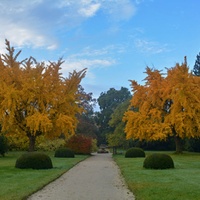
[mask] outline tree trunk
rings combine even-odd
[[[173,132],[176,147],[176,152],[174,153],[178,154],[182,154],[183,152],[183,148],[181,138],[178,136],[177,135],[176,131],[174,126],[171,127],[172,131],[172,134]]]
[[[175,138],[176,150],[176,154],[179,154],[183,153],[183,149],[181,139],[179,136],[175,136],[174,140]]]
[[[29,152],[31,152],[35,151],[35,148],[36,136],[32,135],[27,136],[29,137]]]
[[[113,146],[113,155],[116,155],[117,153],[117,147]]]

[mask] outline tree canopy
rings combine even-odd
[[[114,131],[115,127],[111,127],[109,124],[109,122],[114,111],[117,107],[119,105],[131,97],[130,91],[126,88],[125,87],[121,87],[120,90],[117,90],[113,88],[111,88],[106,92],[102,92],[97,100],[100,108],[100,112],[98,112],[96,117],[97,125],[99,126],[100,136],[98,139],[100,143],[106,143],[106,134],[111,133]]]
[[[125,114],[123,119],[126,123],[125,131],[128,139],[130,138],[150,141],[153,140],[161,140],[165,139],[169,136],[174,136],[176,143],[176,151],[181,153],[180,138],[192,138],[200,136],[200,87],[199,89],[200,82],[200,78],[189,73],[189,69],[185,58],[185,62],[181,64],[176,64],[175,67],[167,69],[167,74],[162,74],[161,71],[147,67],[146,70],[147,77],[145,79],[145,84],[141,85],[133,80],[131,81],[133,93],[129,109]],[[138,108],[137,112],[132,108]]]
[[[79,103],[81,98],[78,89],[80,82],[84,77],[86,72],[86,68],[78,72],[74,71],[66,78],[62,76],[60,70],[63,62],[61,58],[56,62],[51,62],[47,63],[43,62],[37,62],[33,57],[20,61],[16,61],[21,51],[15,53],[15,49],[11,47],[9,41],[6,40],[7,54],[2,54],[0,58],[0,122],[2,126],[2,131],[6,131],[10,134],[18,134],[22,137],[28,137],[30,142],[30,150],[34,150],[34,148],[36,137],[42,134],[50,138],[58,136],[62,133],[67,137],[70,135],[74,134],[77,123],[76,114],[82,112],[83,110]]]
[[[114,128],[113,132],[107,135],[107,137],[108,145],[113,147],[113,152],[114,154],[117,153],[117,147],[125,146],[127,142],[125,135],[124,128],[125,128],[125,124],[122,120],[124,114],[128,107],[130,103],[130,98],[127,99],[127,100],[118,105],[114,111],[111,116],[111,118],[109,122],[109,125]]]
[[[82,96],[80,104],[84,108],[84,112],[81,113],[77,115],[78,121],[77,129],[76,130],[76,134],[79,134],[93,138],[97,138],[98,130],[98,128],[95,122],[94,112],[93,108],[96,104],[96,99],[92,98],[92,93],[87,93],[85,92],[83,87],[81,85],[79,88],[79,92],[81,95]]]

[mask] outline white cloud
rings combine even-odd
[[[144,0],[135,0],[136,5],[137,4],[141,4]]]
[[[82,16],[87,17],[91,17],[95,15],[95,14],[99,9],[100,8],[100,4],[98,2],[97,4],[93,4],[86,7],[80,9],[79,12]]]
[[[144,39],[135,39],[135,46],[140,52],[144,53],[153,54],[157,54],[168,51],[166,43],[165,45],[163,45],[159,44],[158,42],[146,40]]]
[[[126,49],[126,47],[122,45],[117,45],[117,44],[115,45],[109,45],[99,49],[94,49],[89,46],[88,46],[83,49],[78,53],[70,55],[70,59],[74,59],[86,57],[97,57],[95,56],[101,57],[110,56],[114,54],[114,55],[123,53]]]
[[[101,59],[90,59],[92,60],[86,59],[75,59],[77,60],[66,59],[63,65],[62,70],[65,72],[70,72],[74,70],[76,70],[78,71],[83,69],[86,68],[89,70],[96,68],[108,67],[113,65],[114,63],[115,65],[115,61],[110,59],[111,60]]]
[[[112,19],[113,20],[119,21],[124,20],[128,20],[136,14],[136,8],[134,4],[131,0],[112,0],[110,1],[105,1],[104,7],[106,11],[107,12],[108,12]]]
[[[0,8],[1,6],[0,15],[0,32],[1,36],[0,41],[0,45],[1,45],[5,38],[6,38],[13,44],[21,47],[26,46],[36,48],[42,47],[50,50],[54,49],[58,46],[56,37],[56,32],[62,29],[69,30],[74,27],[78,26],[82,22],[87,19],[93,17],[101,9],[107,17],[117,21],[130,19],[135,13],[136,9],[132,0],[62,0],[34,0],[30,1],[24,0],[10,0],[8,1],[0,1]],[[0,50],[2,47],[0,46]]]
[[[69,72],[72,72],[74,70],[79,71],[85,69],[83,68],[87,68],[87,70],[86,77],[91,80],[94,80],[95,78],[95,74],[93,72],[95,69],[100,68],[105,68],[113,66],[116,63],[115,60],[109,59],[75,59],[77,60],[66,59],[62,66],[62,72],[64,76],[67,76]]]

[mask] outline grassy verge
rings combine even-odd
[[[29,195],[43,187],[50,182],[54,180],[60,176],[65,172],[82,160],[86,158],[87,156],[78,155],[74,158],[54,158],[53,153],[49,153],[50,158],[51,157],[53,165],[53,169],[43,170],[21,169],[14,168],[16,160],[23,152],[10,152],[4,157],[0,157],[0,200],[19,200],[26,199]]]
[[[136,200],[196,200],[200,199],[200,153],[185,153],[181,155],[176,155],[171,152],[164,152],[169,154],[172,158],[175,165],[175,169],[159,170],[144,169],[143,164],[144,158],[124,158],[124,155],[117,155],[113,157],[120,168],[123,175],[130,189],[134,194],[136,196]],[[146,152],[147,156],[150,152]]]

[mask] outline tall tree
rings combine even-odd
[[[67,137],[70,135],[74,134],[77,123],[76,115],[84,110],[79,106],[80,96],[78,92],[78,88],[81,80],[84,78],[86,71],[85,69],[79,72],[74,71],[65,79],[60,72],[62,61],[60,58],[57,62],[50,62],[46,64],[42,62],[40,63],[31,57],[22,61],[17,61],[20,51],[15,54],[15,49],[11,47],[9,41],[6,40],[6,43],[8,54],[2,54],[0,58],[0,101],[1,105],[0,110],[0,120],[2,127],[2,131],[7,130],[11,134],[18,134],[22,137],[29,137],[29,150],[33,151],[34,149],[36,138],[40,135],[53,138],[60,135],[62,132]]]
[[[136,81],[132,81],[133,96],[131,100],[131,107],[139,108],[140,109],[136,112],[129,110],[125,113],[124,120],[126,124],[125,130],[127,138],[151,140],[160,140],[165,139],[169,136],[173,136],[175,138],[176,146],[176,152],[178,153],[182,152],[180,140],[184,138],[200,137],[200,90],[199,86],[200,82],[200,78],[189,73],[189,69],[185,58],[185,61],[182,65],[176,64],[176,66],[167,70],[167,74],[165,77],[160,71],[151,69],[147,67],[146,70],[147,76],[145,85],[139,85]]]
[[[112,113],[113,113],[117,106],[125,101],[129,98],[131,97],[130,91],[126,88],[122,86],[120,90],[113,89],[115,88],[111,88],[106,92],[102,92],[97,100],[100,108],[100,112],[98,112],[96,118],[97,124],[99,127],[100,134],[98,140],[99,143],[106,143],[106,134],[111,133],[113,132],[114,128],[109,125],[109,122],[111,118]]]
[[[196,57],[195,66],[194,64],[193,70],[193,74],[196,76],[200,76],[200,52]]]
[[[81,86],[79,86],[79,92],[81,95],[81,99],[80,104],[84,109],[85,110],[81,113],[77,115],[78,121],[77,130],[76,128],[76,133],[79,134],[94,138],[97,138],[98,130],[98,128],[95,122],[94,106],[96,105],[96,98],[95,100],[92,96],[92,93],[87,93],[85,92],[83,87]]]
[[[113,152],[114,154],[117,153],[117,147],[120,147],[126,145],[127,141],[125,136],[124,127],[125,129],[125,124],[122,120],[123,116],[125,112],[128,108],[130,103],[130,98],[127,99],[127,100],[118,105],[116,109],[114,111],[111,116],[111,118],[109,122],[109,125],[114,128],[113,132],[107,135],[107,137],[108,145],[113,147]]]

